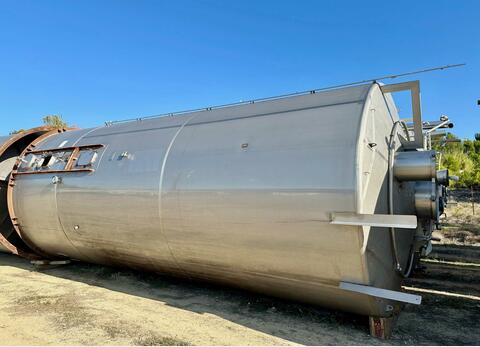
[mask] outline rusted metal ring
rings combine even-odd
[[[22,161],[21,160],[28,152],[33,150],[40,143],[49,137],[62,132],[79,129],[77,128],[58,128],[52,129],[51,127],[47,127],[46,132],[35,139],[22,151],[14,165],[9,178],[7,189],[7,202],[8,210],[11,222],[15,231],[25,244],[31,250],[26,250],[20,249],[5,240],[7,244],[6,245],[0,237],[0,242],[15,254],[29,259],[50,258],[46,253],[37,247],[23,234],[20,226],[18,223],[13,204],[13,192],[15,185],[15,176]]]
[[[28,136],[33,135],[31,134],[39,133],[39,137],[40,136],[48,132],[53,130],[54,128],[50,126],[41,126],[19,132],[19,133],[13,135],[0,145],[0,157],[9,149],[16,144]],[[0,244],[1,244],[12,253],[28,258],[35,258],[36,255],[13,244],[2,234],[2,230],[0,230]]]

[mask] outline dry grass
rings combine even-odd
[[[92,320],[93,316],[85,311],[74,293],[70,293],[63,295],[40,295],[28,293],[14,301],[14,306],[17,313],[31,314],[32,312],[39,314],[51,315],[57,326],[66,329],[90,324]]]
[[[454,244],[472,246],[480,246],[480,205],[476,200],[475,205],[475,214],[473,214],[472,203],[467,195],[462,195],[452,191],[451,195],[451,199],[446,211],[446,218],[442,220],[442,230],[435,236],[441,237],[441,244]]]

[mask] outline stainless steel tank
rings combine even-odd
[[[402,182],[391,177],[394,155],[408,140],[408,128],[392,133],[392,128],[399,120],[393,99],[378,83],[183,114],[119,123],[88,129],[49,133],[38,138],[20,157],[11,176],[8,193],[10,217],[17,232],[32,251],[45,257],[65,257],[96,263],[126,266],[222,283],[286,298],[372,316],[390,316],[399,299],[389,294],[399,290],[402,277],[399,269],[410,267],[418,231],[415,207],[415,182],[409,182],[408,173],[402,172]],[[360,287],[349,287],[340,283],[351,283]]]

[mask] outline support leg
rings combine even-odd
[[[392,330],[394,323],[394,317],[374,317],[370,316],[369,319],[370,330],[370,334],[375,337],[382,339],[389,339],[391,336]]]

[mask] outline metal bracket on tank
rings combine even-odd
[[[421,304],[422,297],[418,295],[410,294],[402,292],[390,290],[369,286],[346,282],[340,282],[339,287],[341,289],[358,293],[381,298],[388,299],[396,301],[419,305]]]
[[[346,212],[333,212],[331,215],[331,219],[330,224],[343,225],[362,226],[385,227],[392,228],[415,229],[417,228],[417,216],[413,215],[400,215],[378,214],[361,214]]]
[[[423,148],[424,144],[423,127],[421,114],[420,91],[420,84],[418,80],[394,84],[383,85],[380,87],[383,93],[391,93],[403,91],[410,91],[411,95],[412,113],[414,125],[414,137],[413,141],[407,141],[404,143],[404,147],[413,149],[416,148]]]

